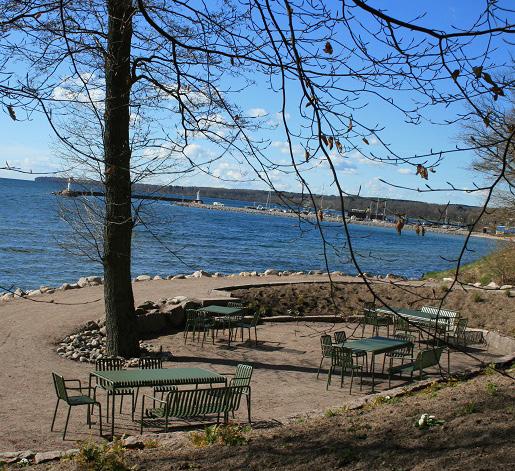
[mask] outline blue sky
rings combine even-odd
[[[361,187],[361,194],[367,196],[413,199],[444,203],[480,204],[485,195],[450,192],[424,193],[396,189],[383,183],[379,179],[415,188],[423,186],[425,182],[415,175],[414,167],[403,165],[395,167],[371,162],[355,151],[334,159],[344,190],[355,194]],[[0,161],[35,172],[48,172],[60,170],[63,166],[52,150],[53,135],[49,126],[41,116],[33,114],[30,121],[13,122],[4,110],[0,115]],[[355,117],[369,125],[379,124],[386,127],[383,137],[395,147],[396,151],[404,155],[422,154],[431,150],[453,148],[459,141],[460,128],[456,126],[444,126],[424,124],[414,125],[406,124],[400,114],[388,106],[367,99],[368,106],[363,112],[356,112]],[[371,2],[375,5],[390,9],[389,14],[409,20],[426,7],[430,13],[416,23],[446,29],[450,25],[459,26],[471,23],[483,2],[449,1],[415,2],[405,0],[388,2]],[[201,174],[185,177],[173,183],[184,185],[266,188],[263,184],[255,180],[247,165],[230,160],[217,162],[209,170],[224,181]],[[430,174],[429,183],[435,187],[446,187],[449,181],[458,187],[471,187],[474,182],[481,184],[480,179],[468,170],[473,154],[461,153],[446,158],[434,174]],[[281,104],[277,96],[267,91],[262,83],[248,90],[237,100],[247,116],[255,116],[269,122],[279,122]],[[284,134],[279,127],[276,131],[263,131],[256,135],[270,141],[267,154],[275,161],[288,163],[290,150],[286,147]],[[327,166],[322,165],[304,175],[315,193],[336,194]],[[282,190],[298,191],[300,187],[297,181],[276,172],[271,175],[275,185]],[[193,142],[189,150],[192,157],[202,156],[214,151],[205,141]],[[435,109],[431,111],[432,117],[440,121],[448,116],[463,111],[459,106],[447,109]],[[295,106],[288,110],[288,123],[294,128],[300,125]],[[0,170],[0,177],[15,178],[33,178],[25,175]],[[372,138],[363,152],[380,150],[376,140]],[[393,97],[401,102],[417,98],[412,94]],[[491,60],[504,61],[505,50]],[[303,154],[303,148],[298,146],[294,150]],[[341,3],[334,1],[331,6],[337,7]],[[22,72],[18,65],[12,68]],[[157,180],[167,184],[166,179]]]

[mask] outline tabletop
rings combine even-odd
[[[243,308],[241,307],[217,306],[219,305],[209,305],[211,306],[206,306],[199,309],[197,310],[201,311],[219,315],[234,315],[242,312]]]
[[[394,310],[387,308],[383,307],[381,308],[376,308],[377,312],[385,314],[391,314],[395,315],[396,312],[404,316],[426,320],[435,320],[438,318],[439,322],[448,322],[448,316],[444,316],[443,314],[438,315],[438,314],[411,309],[405,308],[394,308]]]
[[[348,341],[337,345],[354,350],[365,351],[377,354],[384,353],[409,346],[411,343],[408,341],[392,338],[391,338],[377,336],[373,337]]]
[[[124,370],[98,371],[92,371],[92,375],[106,381],[111,384],[113,388],[121,388],[146,386],[193,384],[225,383],[226,379],[224,376],[212,371],[199,368],[172,368],[150,369],[131,369]]]

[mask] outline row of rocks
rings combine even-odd
[[[252,271],[248,271],[232,274],[225,274],[217,272],[212,273],[202,270],[198,270],[190,274],[178,274],[166,276],[159,275],[153,276],[143,274],[136,277],[131,281],[138,282],[156,280],[170,280],[209,277],[215,278],[226,277],[232,278],[236,277],[265,276],[288,276],[311,275],[321,275],[327,273],[320,270],[300,271],[282,271],[273,269],[269,269],[262,272]],[[5,293],[0,296],[0,301],[8,301],[18,297],[30,297],[45,294],[52,294],[58,290],[63,291],[82,288],[92,286],[97,286],[103,284],[103,278],[99,276],[82,277],[75,283],[64,283],[58,287],[42,286],[38,289],[28,291],[18,288],[14,292]],[[336,271],[331,273],[332,276],[342,276],[344,273]]]
[[[488,289],[495,290],[511,290],[513,289],[513,285],[506,284],[504,285],[499,285],[493,281],[485,285],[478,281],[478,282],[473,283],[469,283],[469,285],[478,288]],[[445,282],[453,282],[455,278],[446,277],[442,279]]]

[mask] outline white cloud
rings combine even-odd
[[[252,108],[248,110],[247,109],[246,115],[247,117],[254,118],[260,118],[268,115],[268,113],[266,109],[262,108]]]
[[[274,141],[270,144],[273,148],[277,149],[283,154],[289,155],[290,153],[290,147],[288,142],[286,141]],[[292,149],[294,156],[302,156],[304,152],[302,147],[301,146],[297,144],[293,144]]]
[[[403,167],[398,169],[398,173],[405,175],[412,174],[413,174],[413,171],[409,168]]]

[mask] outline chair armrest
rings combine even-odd
[[[82,380],[76,379],[65,379],[64,382],[66,383],[70,383],[74,382],[79,384],[79,388],[82,388],[81,381]],[[72,389],[77,389],[78,388],[74,388]],[[71,389],[73,388],[69,388]]]
[[[143,398],[142,400],[144,403],[144,398],[146,398],[159,403],[167,405],[166,404],[166,402],[167,401],[158,399],[153,396],[144,394],[142,397]]]

